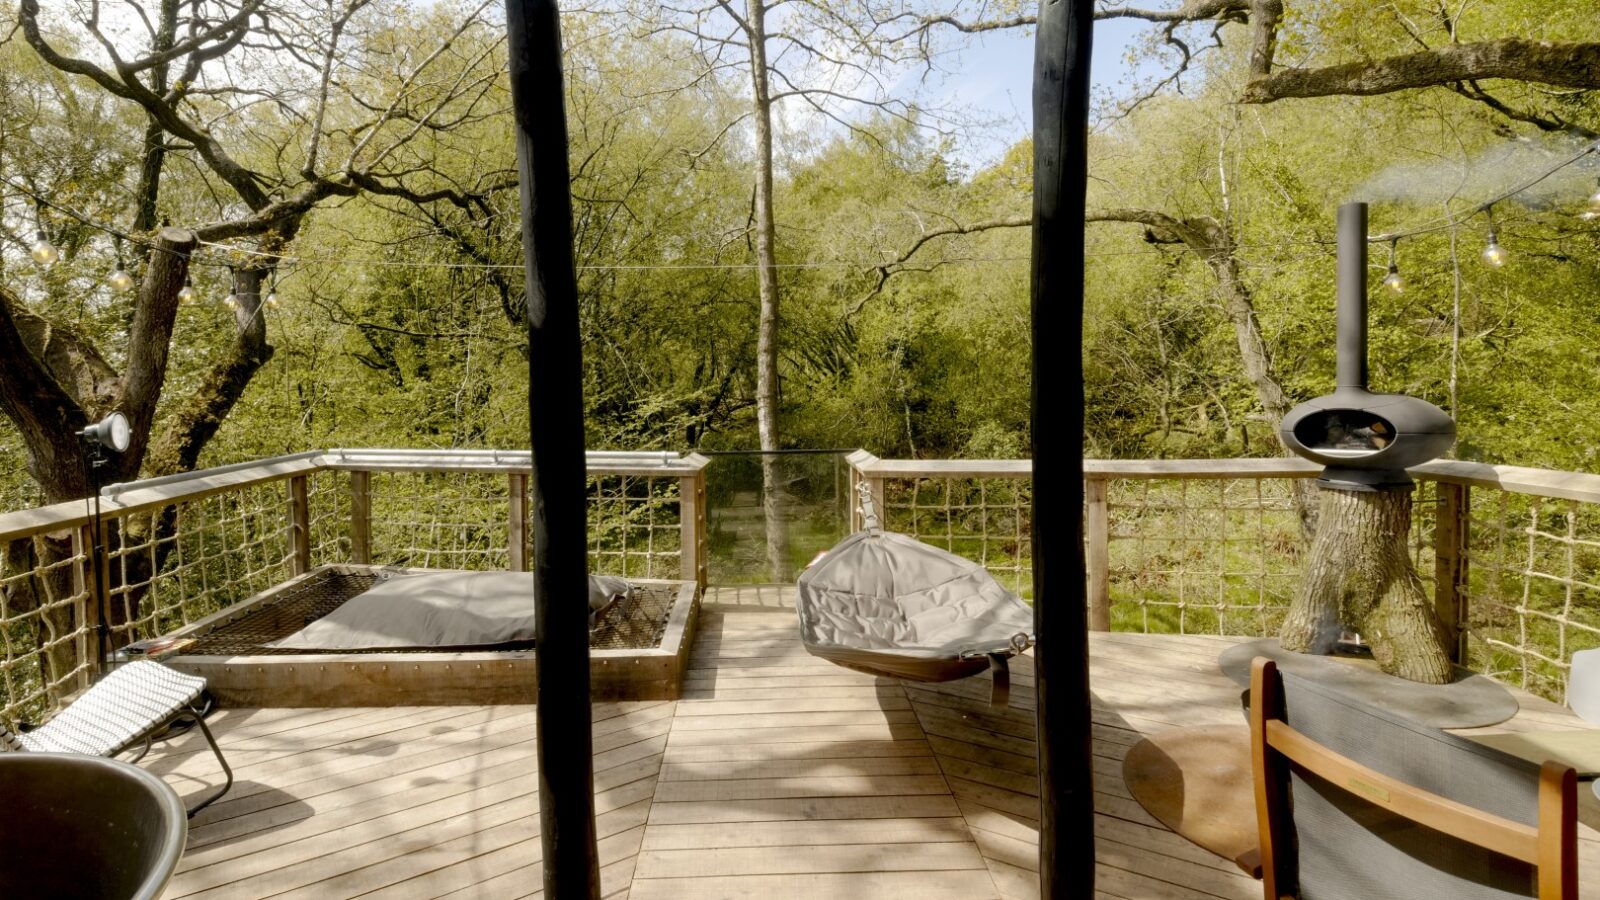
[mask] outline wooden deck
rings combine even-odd
[[[609,898],[919,898],[1035,897],[1036,808],[1030,666],[1015,664],[1012,709],[989,708],[986,678],[929,687],[856,674],[805,655],[783,591],[716,592],[707,598],[684,697],[676,702],[609,703],[595,707],[597,806],[604,893]],[[211,720],[239,779],[229,796],[197,817],[169,898],[515,898],[540,896],[540,852],[533,708],[503,706],[345,709],[223,709]],[[1093,636],[1094,730],[1098,847],[1097,896],[1109,898],[1259,898],[1259,883],[1157,824],[1127,795],[1120,773],[1122,755],[1144,733],[1176,725],[1240,722],[1239,690],[1217,671],[1214,660],[1231,639],[1109,634]],[[215,782],[215,763],[196,734],[156,751],[146,764],[188,796]],[[1570,725],[1570,713],[1530,697],[1509,730]],[[1584,827],[1583,896],[1600,898],[1600,834]]]

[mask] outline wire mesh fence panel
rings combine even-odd
[[[1468,589],[1468,665],[1477,670],[1550,699],[1564,700],[1572,653],[1600,645],[1600,507],[1571,500],[1483,490],[1473,491]]]
[[[42,537],[7,541],[0,564],[0,684],[0,722],[36,721],[62,698],[86,684],[90,669],[89,641],[93,638],[93,623],[88,611],[89,593],[83,575],[87,561],[80,542]]]
[[[373,564],[468,570],[504,570],[510,568],[510,490],[507,475],[499,472],[457,471],[434,472],[374,471],[370,474],[371,543]]]
[[[1031,518],[1032,493],[1031,480],[1014,478],[924,477],[883,480],[883,528],[899,532],[982,564],[1002,585],[1027,599],[1032,596]]]

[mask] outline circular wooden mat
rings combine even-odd
[[[1514,716],[1520,708],[1517,700],[1502,684],[1458,666],[1455,681],[1444,685],[1420,684],[1381,672],[1371,659],[1314,655],[1282,650],[1276,638],[1265,638],[1238,644],[1224,651],[1217,661],[1223,673],[1236,683],[1248,688],[1253,658],[1263,656],[1276,660],[1281,671],[1289,672],[1335,688],[1380,709],[1391,711],[1424,725],[1442,729],[1482,727],[1498,724]]]
[[[1259,875],[1258,836],[1250,755],[1250,733],[1244,724],[1176,728],[1150,735],[1130,748],[1124,760],[1123,774],[1130,793],[1146,811],[1170,829],[1207,850],[1232,861],[1251,875]]]

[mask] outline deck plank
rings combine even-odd
[[[609,900],[824,897],[1037,899],[1037,796],[1031,658],[1014,661],[1011,707],[991,708],[987,676],[943,684],[910,684],[845,670],[805,654],[798,643],[787,588],[765,586],[708,593],[681,700],[596,704],[593,714],[602,896]],[[236,772],[236,788],[192,823],[188,849],[165,896],[172,898],[542,898],[535,711],[529,706],[335,709],[223,709],[210,720]],[[1233,638],[1116,634],[1091,636],[1098,899],[1111,900],[1254,900],[1261,888],[1232,865],[1169,831],[1131,799],[1120,777],[1122,758],[1143,734],[1176,725],[1243,722],[1238,688],[1216,671],[1215,657]],[[191,800],[215,783],[216,764],[197,734],[158,747],[145,763]],[[1600,840],[1590,814],[1580,829],[1581,897],[1600,900]],[[1497,730],[1575,727],[1569,712],[1529,697],[1518,716]]]

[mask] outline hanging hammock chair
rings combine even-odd
[[[867,484],[860,488],[865,529],[847,537],[811,563],[797,580],[797,610],[802,641],[809,653],[848,668],[870,674],[926,682],[942,682],[968,677],[988,669],[993,672],[992,704],[1006,705],[1009,689],[1008,658],[1033,645],[1033,610],[998,584],[982,565],[901,534],[880,530]]]

